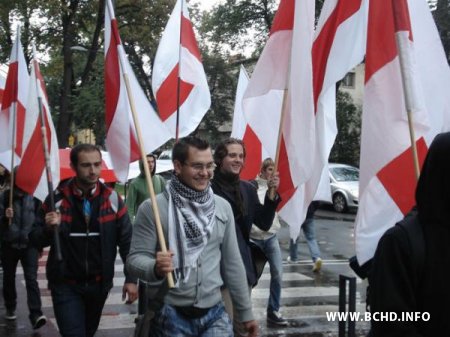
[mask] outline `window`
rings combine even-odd
[[[354,88],[355,86],[355,72],[348,72],[344,78],[343,78],[342,82],[342,86],[345,87],[350,88]]]

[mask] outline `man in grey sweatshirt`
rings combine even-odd
[[[151,323],[151,336],[195,335],[210,336],[233,336],[231,321],[224,309],[220,288],[225,285],[229,290],[239,319],[247,330],[250,337],[257,336],[258,326],[253,317],[246,279],[246,274],[237,244],[233,213],[228,202],[213,193],[210,184],[215,167],[210,146],[207,142],[195,137],[187,137],[180,140],[173,148],[174,175],[168,184],[165,192],[157,196],[157,203],[164,234],[169,246],[168,252],[162,253],[158,243],[154,216],[150,200],[146,200],[139,208],[135,221],[130,253],[127,259],[127,267],[130,273],[147,282],[157,290],[149,306],[156,313]],[[166,274],[174,272],[176,287],[167,289]]]

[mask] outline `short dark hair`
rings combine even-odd
[[[193,147],[199,150],[206,150],[210,148],[210,144],[206,140],[193,136],[188,136],[178,140],[178,141],[174,146],[172,152],[172,161],[178,160],[183,165],[188,157],[189,151],[189,147]]]
[[[96,151],[100,154],[100,158],[102,157],[101,150],[95,145],[90,144],[86,144],[82,143],[84,144],[78,144],[74,147],[72,149],[70,153],[70,160],[72,165],[76,167],[78,163],[78,154],[81,152],[92,152]]]
[[[214,155],[214,161],[218,168],[219,167],[220,167],[223,160],[228,154],[228,150],[226,146],[236,144],[241,145],[243,149],[244,159],[246,156],[246,150],[244,142],[242,140],[234,138],[233,139],[232,137],[225,140],[218,144],[215,150]]]

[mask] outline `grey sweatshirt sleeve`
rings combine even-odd
[[[154,272],[156,253],[158,248],[156,227],[150,200],[145,200],[140,206],[136,215],[131,243],[130,252],[126,261],[126,266],[130,274],[153,285],[158,286],[165,280],[163,279],[159,279]]]
[[[231,207],[228,203],[224,201],[227,217],[228,219],[221,250],[222,250],[221,268],[223,280],[230,293],[234,308],[237,314],[239,321],[246,322],[254,319],[252,311],[252,308],[245,269],[238,246],[235,229],[234,218]]]

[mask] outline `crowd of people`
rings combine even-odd
[[[262,161],[260,175],[253,181],[241,180],[240,175],[245,163],[246,151],[243,141],[232,138],[222,141],[213,151],[207,141],[196,137],[184,137],[174,145],[172,158],[174,169],[168,181],[156,174],[156,158],[151,153],[146,158],[156,196],[156,208],[149,197],[144,170],[141,162],[141,175],[131,182],[126,203],[115,190],[99,181],[102,161],[100,148],[89,144],[80,144],[71,149],[70,160],[75,176],[60,182],[54,193],[42,203],[16,186],[10,194],[8,171],[2,167],[0,203],[1,260],[3,268],[3,294],[7,320],[16,320],[17,293],[15,286],[16,271],[19,260],[24,270],[30,323],[37,330],[45,324],[37,278],[38,260],[44,248],[50,246],[46,268],[46,273],[58,329],[62,336],[93,336],[98,328],[103,308],[113,283],[116,256],[118,251],[124,265],[123,300],[131,304],[139,298],[139,314],[147,317],[151,328],[144,336],[258,336],[258,325],[253,315],[251,295],[260,275],[254,251],[264,256],[270,267],[270,290],[267,307],[267,322],[285,327],[288,323],[281,313],[282,255],[277,236],[280,224],[276,209],[282,199],[277,192],[280,182],[273,160],[268,158]],[[369,273],[371,289],[369,300],[373,311],[428,311],[434,316],[432,322],[395,324],[373,323],[372,336],[412,336],[433,335],[447,325],[447,313],[440,296],[447,294],[446,286],[433,262],[447,258],[447,231],[445,227],[448,192],[445,178],[449,167],[450,133],[437,136],[430,148],[416,192],[417,208],[399,225],[388,231],[381,239]],[[313,272],[319,272],[322,266],[319,247],[315,238],[313,215],[318,203],[312,202],[302,227],[310,249]],[[408,237],[411,225],[420,228],[421,243],[412,245]],[[297,241],[291,240],[287,263],[298,262]],[[159,224],[164,235],[167,250],[162,249],[159,239]],[[168,275],[173,275],[174,287],[169,286]]]
[[[195,137],[186,137],[178,141],[173,148],[173,172],[168,182],[156,173],[156,155],[148,154],[146,158],[151,177],[168,251],[162,253],[155,225],[155,216],[149,196],[143,162],[140,163],[141,174],[131,181],[125,200],[113,189],[99,180],[102,160],[100,148],[89,144],[78,144],[70,152],[70,164],[76,176],[60,182],[53,194],[41,202],[14,185],[12,205],[10,199],[9,171],[2,166],[1,174],[0,209],[1,257],[3,269],[3,294],[7,320],[16,320],[17,294],[15,285],[16,271],[19,260],[24,270],[30,323],[35,330],[41,328],[48,321],[43,313],[37,277],[38,261],[45,247],[50,247],[46,267],[46,275],[59,331],[62,336],[93,336],[98,328],[103,308],[112,285],[117,251],[124,263],[123,300],[130,304],[139,298],[139,318],[151,311],[151,336],[196,335],[200,330],[203,336],[258,336],[258,327],[252,312],[251,291],[258,281],[260,274],[254,260],[255,246],[268,259],[271,272],[271,287],[267,310],[267,322],[284,326],[288,324],[280,312],[282,277],[282,257],[276,233],[280,226],[276,212],[281,197],[276,193],[280,180],[274,169],[274,162],[269,158],[262,163],[260,175],[253,181],[240,180],[240,174],[244,166],[246,154],[243,142],[232,138],[225,140],[217,146],[214,152],[206,141]],[[166,279],[169,273],[174,274],[175,288],[169,288]]]

